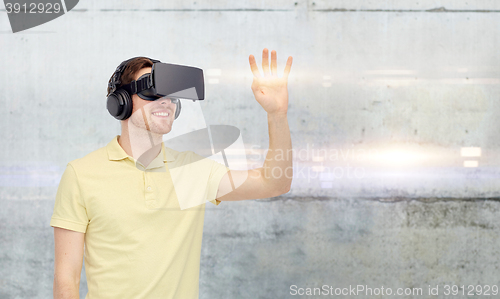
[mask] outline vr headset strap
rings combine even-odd
[[[136,81],[133,81],[130,83],[122,86],[121,89],[125,89],[130,95],[136,94],[144,90],[148,89],[152,87],[151,79],[151,75],[150,75]]]
[[[143,56],[137,56],[124,61],[117,67],[114,74],[113,75],[113,80],[110,81],[108,85],[111,89],[111,93],[117,90],[117,84],[118,86],[121,82],[121,76],[122,74],[129,62],[136,58],[142,57]],[[151,60],[153,63],[160,63],[161,61],[153,59],[147,57],[143,57]],[[131,84],[135,82],[134,80]],[[128,88],[127,91],[129,91]],[[136,91],[139,92],[141,91]]]

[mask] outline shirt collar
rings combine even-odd
[[[117,135],[106,147],[108,154],[109,161],[110,160],[116,161],[125,159],[130,156],[128,156],[128,155],[123,149],[118,142],[119,135]],[[164,143],[162,143],[162,147],[160,155],[160,157],[163,152],[163,160],[164,162],[168,162],[175,161],[175,158],[172,153],[170,148],[165,148]]]
[[[115,161],[124,159],[128,157],[127,153],[123,150],[123,148],[119,145],[118,140],[119,135],[117,135],[106,147],[108,154],[108,156],[109,160],[113,160]]]
[[[164,162],[168,162],[175,161],[175,158],[172,153],[170,148],[165,148],[164,143],[162,143],[162,153],[163,151]]]

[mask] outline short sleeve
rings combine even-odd
[[[208,197],[207,200],[216,205],[219,205],[221,201],[217,200],[216,197],[220,182],[223,177],[229,170],[227,167],[217,162],[213,161],[211,169],[211,171],[207,188],[208,188],[208,192],[207,193]]]
[[[83,202],[79,186],[78,179],[73,167],[69,162],[62,176],[58,189],[55,202],[53,214],[49,226],[62,228],[83,233],[85,234],[89,220],[87,214],[86,208]]]

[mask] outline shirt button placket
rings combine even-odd
[[[148,207],[149,208],[156,208],[156,201],[153,195],[153,188],[151,184],[152,182],[151,183],[150,172],[149,174],[146,170],[144,173],[145,181],[144,179],[145,196],[145,200]]]
[[[147,195],[152,189],[150,183],[151,183],[150,180],[148,173],[149,172],[144,172],[145,179],[144,182],[145,186],[144,184],[144,187]]]

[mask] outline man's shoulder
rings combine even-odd
[[[185,164],[188,163],[193,163],[202,160],[210,161],[210,159],[194,152],[192,151],[178,151],[171,148],[165,147],[166,154],[168,155],[170,154],[177,163]]]
[[[190,173],[195,172],[202,174],[211,173],[220,169],[228,170],[228,168],[222,164],[223,160],[222,155],[212,155],[208,156],[208,152],[203,155],[203,153],[198,153],[191,151],[177,151],[170,148],[164,147],[168,155],[169,152],[174,159],[174,161],[168,163],[170,169],[178,168]]]
[[[103,163],[107,163],[109,161],[106,146],[104,146],[87,154],[84,157],[73,160],[68,163],[70,165],[76,170],[90,169],[103,166]]]

